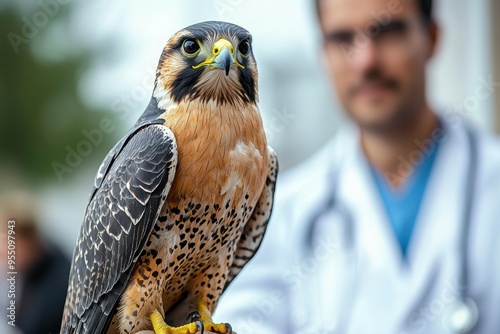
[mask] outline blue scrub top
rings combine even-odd
[[[414,170],[407,178],[405,183],[398,189],[394,189],[387,178],[383,175],[371,165],[370,166],[377,190],[383,203],[390,225],[400,246],[404,258],[406,259],[407,251],[427,184],[436,158],[439,143],[435,143],[431,149],[424,151],[420,151],[418,155],[421,159],[415,159],[413,166]]]

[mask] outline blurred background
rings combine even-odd
[[[314,153],[342,126],[343,113],[321,68],[319,36],[311,0],[219,0],[197,1],[174,0],[166,1],[96,0],[91,2],[64,0],[1,0],[0,5],[0,25],[3,36],[0,43],[0,189],[2,225],[18,211],[27,216],[41,238],[69,257],[77,237],[95,172],[107,152],[137,119],[150,99],[157,62],[164,45],[171,35],[187,25],[206,20],[221,20],[235,23],[249,30],[254,36],[254,53],[259,64],[260,108],[270,143],[278,153],[282,170],[286,170]],[[494,132],[500,132],[500,90],[497,85],[488,99],[474,99],[476,88],[491,80],[500,82],[500,0],[436,0],[435,11],[443,30],[440,50],[429,68],[429,93],[433,106],[442,112],[460,112],[478,127]],[[468,107],[472,100],[479,102]]]

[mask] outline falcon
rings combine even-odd
[[[176,33],[165,46],[159,61],[153,93],[149,104],[135,125],[112,149],[105,158],[97,173],[73,256],[61,333],[133,333],[152,330],[158,334],[183,334],[201,332],[231,333],[231,326],[225,323],[215,324],[211,316],[222,293],[259,248],[271,214],[278,166],[275,153],[267,144],[258,105],[257,68],[252,49],[252,38],[249,32],[234,24],[210,21],[192,25]],[[176,319],[177,325],[165,322],[165,314],[181,305],[192,305],[190,312]]]

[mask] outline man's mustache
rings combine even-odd
[[[399,85],[398,81],[393,78],[388,77],[384,75],[379,71],[373,71],[368,73],[367,73],[359,84],[357,84],[350,89],[349,96],[353,96],[359,93],[363,89],[370,85],[376,84],[381,85],[391,90],[395,91],[399,89]]]

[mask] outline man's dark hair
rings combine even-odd
[[[424,21],[428,22],[432,21],[432,16],[433,0],[417,0],[414,2],[416,2],[420,9],[422,17]],[[320,15],[319,2],[322,0],[315,0],[315,1],[316,12],[319,19]]]

